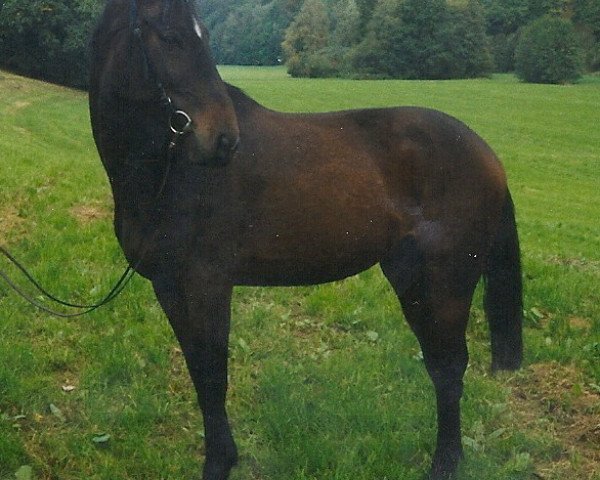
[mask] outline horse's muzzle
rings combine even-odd
[[[191,163],[211,167],[223,167],[229,164],[238,148],[240,144],[240,139],[236,132],[219,133],[212,142],[206,142],[196,131],[190,135],[186,136],[182,144],[182,158]]]

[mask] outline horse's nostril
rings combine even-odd
[[[222,163],[225,163],[230,160],[231,156],[234,154],[238,147],[240,141],[238,137],[233,138],[226,135],[227,134],[223,134],[218,137],[217,141],[216,150],[216,154],[217,160]]]
[[[229,152],[230,148],[230,141],[227,136],[223,134],[224,135],[220,135],[217,141],[217,152],[220,154],[225,154]]]
[[[217,151],[221,154],[226,155],[235,152],[239,144],[239,138],[233,139],[223,133],[218,139],[217,147]]]

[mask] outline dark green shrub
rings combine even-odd
[[[562,18],[546,16],[535,21],[523,30],[517,45],[515,53],[515,70],[518,77],[527,82],[560,84],[573,82],[580,78],[582,70],[581,51],[578,38],[571,22]]]
[[[312,78],[320,78],[333,77],[337,76],[338,71],[332,57],[330,57],[328,51],[314,53],[307,56],[305,65],[306,71],[306,76]]]
[[[442,79],[486,76],[492,70],[492,62],[484,29],[483,11],[477,0],[471,0],[461,7],[449,6],[445,0],[380,0],[367,27],[367,32],[362,42],[353,49],[352,62],[356,72],[360,75],[368,77],[381,77],[415,79]]]

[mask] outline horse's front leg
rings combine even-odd
[[[182,350],[197,393],[204,421],[206,458],[203,473],[203,480],[226,480],[232,467],[237,463],[237,451],[232,436],[225,408],[225,401],[227,385],[228,340],[230,320],[230,306],[232,287],[210,277],[206,271],[196,276],[178,280],[168,277],[153,280],[154,289],[157,297],[168,317]]]

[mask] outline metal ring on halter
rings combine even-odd
[[[183,135],[191,130],[192,120],[190,116],[185,112],[181,110],[175,110],[171,115],[169,121],[169,125],[170,129],[174,134],[179,135]]]

